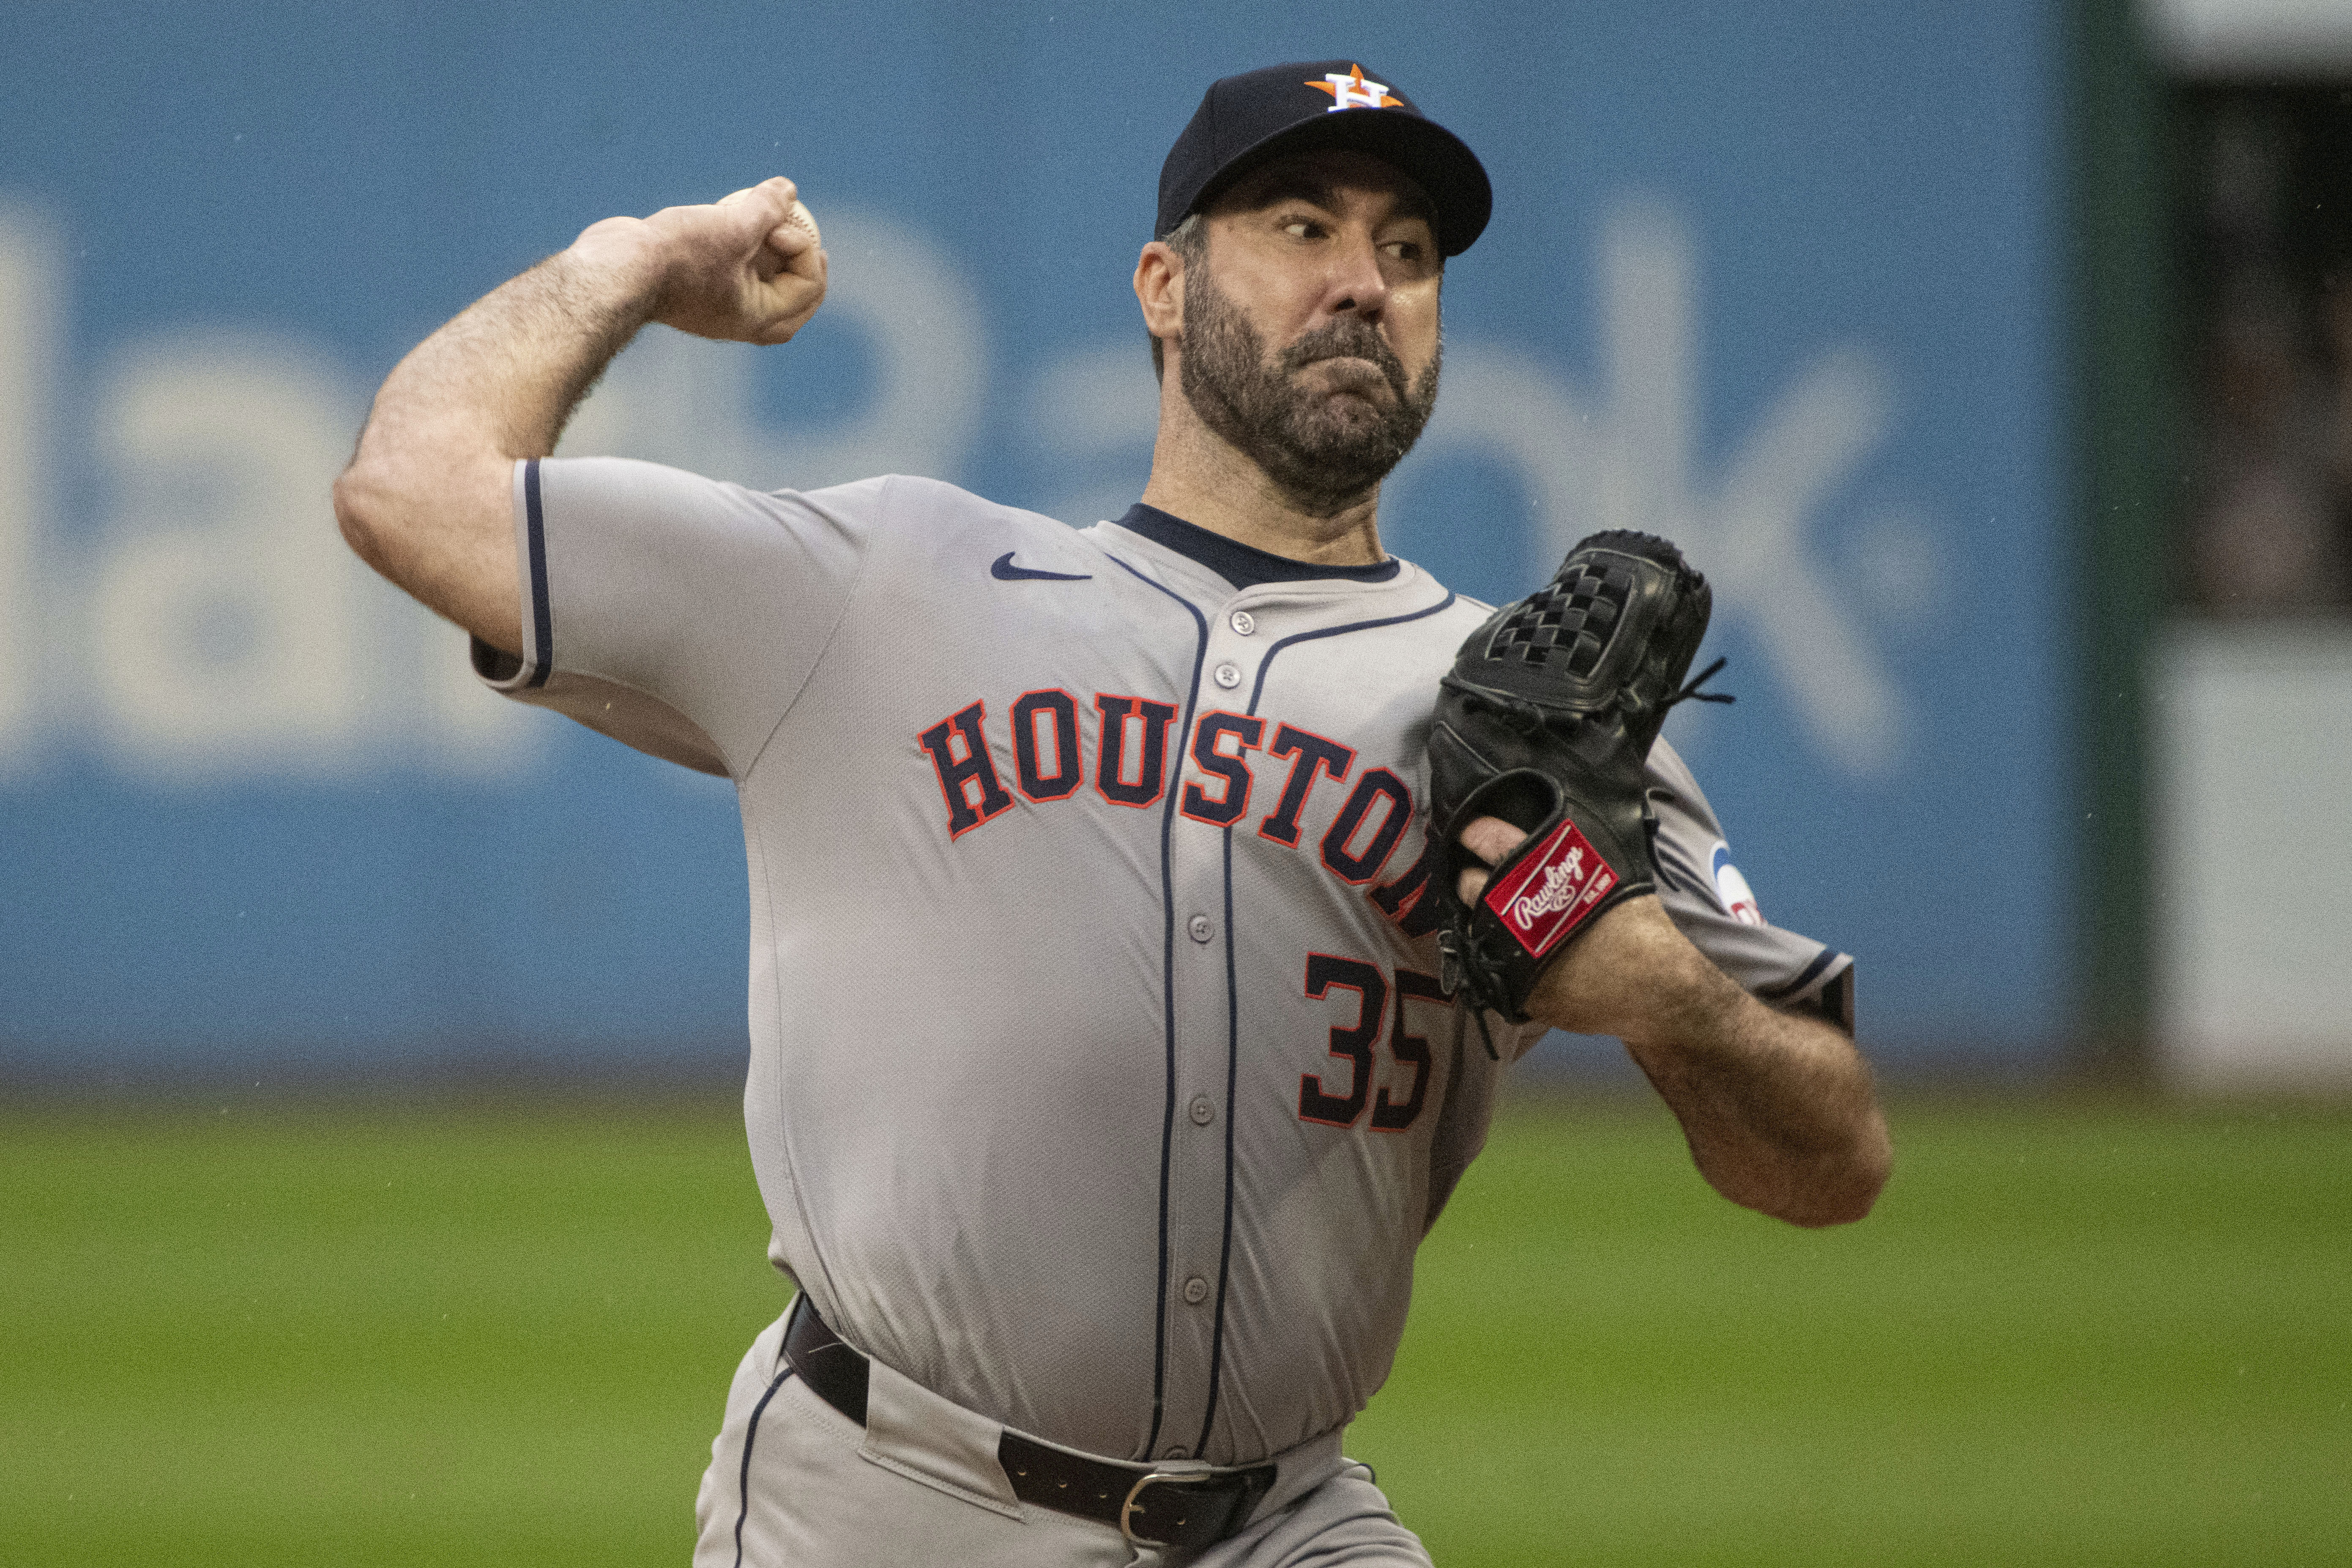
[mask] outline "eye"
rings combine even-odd
[[[1320,237],[1325,232],[1324,226],[1317,219],[1306,216],[1295,216],[1285,219],[1281,226],[1283,232],[1295,238],[1306,239]]]
[[[1385,243],[1382,247],[1394,259],[1404,262],[1417,262],[1423,258],[1424,249],[1417,241],[1406,240],[1397,240]]]

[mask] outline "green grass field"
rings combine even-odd
[[[1897,1103],[1898,1174],[1872,1220],[1845,1231],[1805,1234],[1733,1210],[1703,1189],[1662,1110],[1626,1105],[1511,1112],[1423,1252],[1413,1321],[1393,1378],[1350,1438],[1444,1564],[2308,1564],[2352,1563],[2352,1114]],[[735,1360],[785,1296],[761,1258],[765,1231],[731,1103],[600,1110],[231,1110],[0,1115],[0,1565],[685,1563],[693,1491]]]

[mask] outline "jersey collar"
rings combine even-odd
[[[1244,590],[1272,582],[1303,582],[1336,579],[1361,583],[1388,583],[1399,577],[1403,564],[1393,556],[1369,566],[1338,566],[1297,561],[1263,551],[1192,524],[1163,510],[1138,501],[1115,524],[1183,556],[1216,574],[1236,590]]]

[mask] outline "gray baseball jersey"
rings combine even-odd
[[[1344,1425],[1383,1382],[1405,1322],[1414,1249],[1485,1136],[1500,1067],[1437,987],[1423,748],[1435,680],[1486,611],[1402,562],[1384,582],[1338,577],[1235,586],[1185,552],[1112,522],[1080,531],[929,480],[890,476],[814,492],[762,494],[643,462],[586,459],[521,463],[515,478],[525,658],[476,654],[492,684],[653,753],[733,779],[745,827],[751,898],[748,1134],[781,1265],[845,1341],[965,1407],[1045,1439],[1111,1458],[1251,1462]],[[1700,946],[1745,984],[1786,1005],[1840,1006],[1849,959],[1758,920],[1690,773],[1661,745],[1653,771],[1665,907]],[[1505,1058],[1541,1031],[1496,1031]]]

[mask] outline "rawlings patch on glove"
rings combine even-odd
[[[1548,963],[1604,910],[1655,888],[1649,842],[1656,826],[1645,797],[1643,764],[1669,708],[1686,698],[1730,701],[1696,689],[1723,661],[1686,686],[1682,683],[1707,627],[1712,598],[1705,580],[1666,540],[1615,530],[1593,535],[1574,547],[1543,591],[1498,610],[1461,646],[1453,670],[1443,679],[1430,741],[1433,818],[1444,855],[1436,893],[1444,900],[1443,985],[1486,1009],[1524,1024],[1526,1002]],[[1457,891],[1460,872],[1481,862],[1458,842],[1465,827],[1478,816],[1497,816],[1528,834],[1493,870],[1475,906],[1464,905]]]

